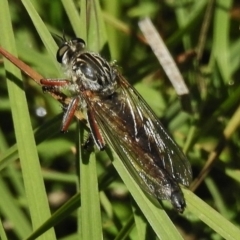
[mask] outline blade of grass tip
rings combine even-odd
[[[55,64],[56,68],[60,75],[63,72],[60,70],[58,62],[56,60],[57,45],[53,39],[52,35],[51,35],[46,26],[35,9],[33,5],[30,0],[22,0],[22,2],[33,23],[41,39],[49,52],[53,62]]]
[[[98,188],[97,174],[96,167],[96,158],[95,153],[89,154],[91,155],[82,152],[81,156],[80,169],[80,178],[81,200],[81,228],[80,230],[82,239],[88,239],[95,240],[102,239],[102,225],[101,221],[100,202]]]
[[[233,240],[238,239],[240,235],[240,231],[238,227],[233,225],[230,221],[226,219],[216,211],[200,199],[190,191],[188,190],[183,189],[184,195],[187,201],[188,205],[188,209],[196,216],[207,225],[215,231],[221,236],[225,239]]]
[[[7,74],[8,79],[7,83],[10,101],[15,132],[19,153],[21,163],[24,183],[32,222],[34,229],[50,216],[50,212],[47,199],[44,185],[41,173],[37,151],[27,105],[27,103],[21,80],[21,74],[19,70],[8,61],[4,59],[4,64]],[[13,29],[12,28],[9,8],[6,0],[2,0],[0,3],[0,18],[1,26],[0,24],[1,31],[0,38],[1,44],[4,48],[8,49],[16,55],[16,49],[14,41]],[[55,239],[55,235],[52,229],[46,233],[42,239]]]
[[[182,239],[180,234],[166,213],[163,211],[158,203],[154,203],[147,197],[134,180],[129,173],[120,159],[108,149],[107,150],[108,155],[112,161],[114,166],[117,170],[121,178],[131,193],[133,197],[136,202],[149,223],[152,227],[154,231],[160,239]]]

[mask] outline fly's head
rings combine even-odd
[[[62,39],[62,43],[58,50],[56,55],[57,61],[63,65],[63,67],[68,67],[69,64],[71,64],[71,62],[76,54],[77,53],[81,53],[85,48],[85,43],[83,39],[79,38],[75,38],[68,41],[63,38]]]
[[[64,41],[60,47],[57,53],[57,59],[67,71],[67,75],[69,75],[74,86],[78,85],[78,88],[74,87],[74,89],[78,89],[79,92],[81,89],[88,90],[92,91],[96,93],[100,96],[108,96],[114,93],[116,89],[117,85],[116,77],[117,75],[117,71],[114,67],[98,54],[96,53],[89,52],[85,50],[85,41],[79,38],[75,38],[68,41]]]

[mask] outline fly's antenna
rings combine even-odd
[[[63,35],[62,39],[66,42],[67,42],[67,40],[65,36],[66,36],[65,33],[64,28],[63,30]]]
[[[58,45],[59,46],[66,42],[66,40],[64,32],[63,33],[63,37],[60,36],[54,33],[51,33],[51,34],[56,41]]]

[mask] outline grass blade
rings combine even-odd
[[[4,61],[4,63],[7,74],[8,81],[7,81],[10,103],[11,103],[12,115],[18,148],[22,169],[24,182],[28,204],[33,226],[34,229],[50,216],[50,212],[41,173],[37,151],[30,119],[25,95],[22,84],[20,71],[10,63],[8,61]],[[0,40],[3,47],[16,54],[13,31],[12,29],[9,11],[7,1],[3,0],[0,6],[1,35]],[[53,230],[49,230],[41,239],[56,239]]]

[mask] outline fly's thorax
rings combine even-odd
[[[96,92],[100,95],[111,95],[115,91],[117,83],[116,80],[116,69],[112,67],[109,63],[98,54],[89,52],[81,52],[73,59],[71,69],[72,67],[72,80],[81,87],[87,90],[90,90]]]

